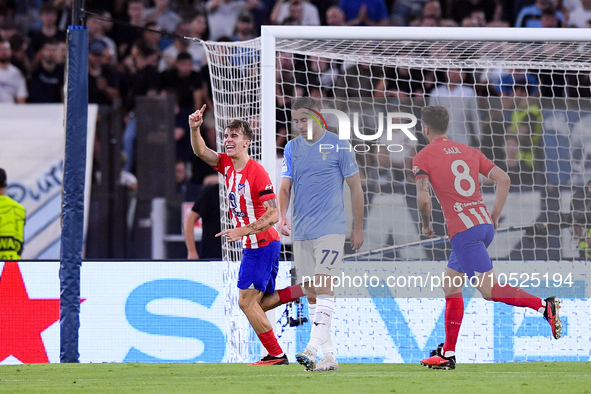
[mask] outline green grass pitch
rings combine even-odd
[[[531,363],[477,364],[459,364],[454,371],[431,370],[418,365],[402,364],[341,364],[339,371],[319,373],[305,372],[302,366],[295,364],[287,366],[251,366],[244,364],[146,364],[130,363],[78,364],[49,364],[0,366],[0,392],[23,393],[111,392],[116,393],[208,393],[212,392],[245,393],[384,393],[394,392],[399,393],[489,393],[591,393],[591,367],[590,363],[558,362],[552,363],[536,362]]]

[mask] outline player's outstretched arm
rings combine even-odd
[[[489,174],[489,178],[496,182],[495,200],[491,216],[495,229],[497,229],[502,210],[506,201],[509,191],[511,182],[508,174],[497,166],[495,166]]]
[[[280,212],[279,214],[278,229],[281,234],[286,236],[290,235],[291,226],[289,221],[286,217],[290,199],[292,181],[288,178],[282,178],[279,190],[278,199],[279,197],[279,208]]]
[[[353,230],[350,241],[352,249],[355,250],[359,249],[362,245],[364,241],[363,224],[364,200],[363,192],[359,173],[345,179],[350,189],[351,193],[352,208],[354,220],[353,226]]]
[[[261,232],[273,226],[278,221],[279,215],[276,199],[271,199],[262,203],[266,210],[266,212],[256,221],[246,226],[227,230],[221,232],[215,235],[218,237],[223,235],[227,236],[228,240],[232,242],[240,240],[243,236],[247,236]]]
[[[203,115],[206,105],[204,104],[201,108],[190,115],[188,119],[190,128],[191,145],[194,153],[206,163],[213,167],[217,166],[219,162],[219,158],[218,154],[207,146],[200,132],[200,127],[203,122]]]
[[[192,260],[198,260],[199,258],[198,252],[197,252],[194,238],[194,234],[193,230],[196,222],[200,219],[200,215],[191,210],[183,225],[184,238],[187,250],[187,259]]]
[[[433,237],[435,234],[430,223],[431,213],[431,197],[429,188],[430,184],[427,177],[421,177],[416,181],[417,189],[417,199],[418,209],[421,217],[422,225],[422,234],[426,237]]]

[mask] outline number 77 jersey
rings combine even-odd
[[[450,239],[456,234],[479,224],[492,224],[491,218],[483,201],[479,185],[479,173],[488,177],[495,165],[478,150],[464,144],[451,141],[446,137],[440,137],[429,144],[418,153],[413,160],[413,172],[417,180],[427,176],[442,207],[445,218]]]

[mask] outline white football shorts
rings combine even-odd
[[[312,278],[316,274],[322,274],[332,276],[338,276],[341,272],[344,252],[345,234],[330,234],[322,237],[308,240],[299,241],[295,240],[293,245],[294,259],[293,265],[296,271],[297,283],[302,283],[303,277]]]

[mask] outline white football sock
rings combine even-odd
[[[334,309],[334,298],[325,298],[321,297],[317,298],[316,309],[312,326],[309,345],[306,347],[315,354],[318,349],[326,340],[329,335],[330,337],[330,325]]]

